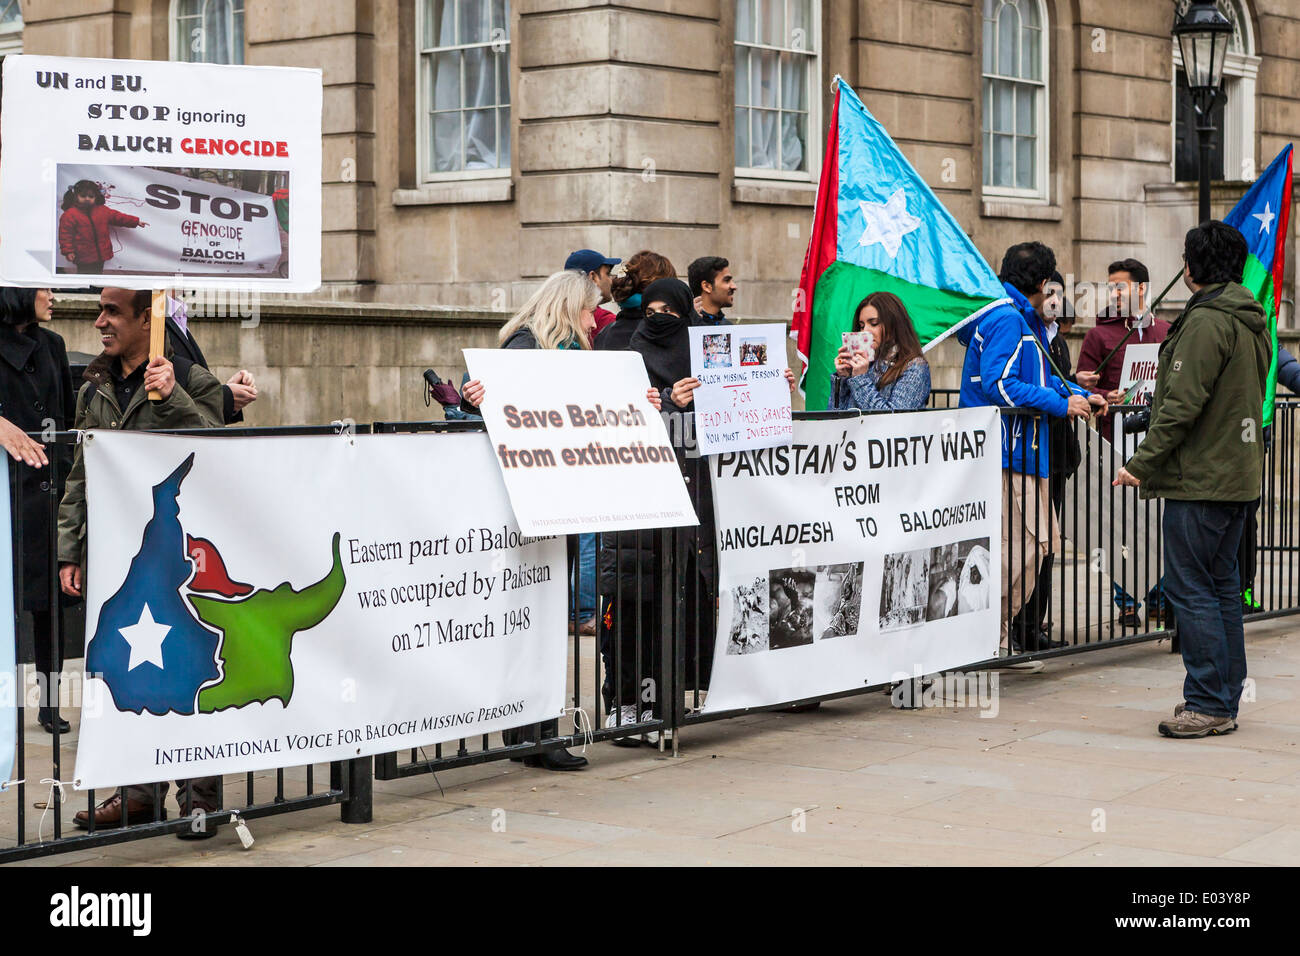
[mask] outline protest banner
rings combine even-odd
[[[643,361],[638,353],[565,350],[464,349],[470,378],[482,380],[486,391],[481,411],[519,525],[526,534],[560,534],[698,525],[664,420],[648,401],[649,382]]]
[[[80,184],[92,183],[109,205],[114,254],[98,271],[103,275],[193,276],[214,275],[248,278],[277,278],[282,262],[281,230],[272,195],[234,188],[149,167],[70,164],[57,165],[57,195],[64,198],[54,212],[59,217],[55,271],[61,274],[78,273],[76,229],[88,220],[76,196]],[[270,183],[288,181],[288,172],[279,171],[264,177]],[[206,199],[201,203],[191,197],[201,192]]]
[[[519,532],[485,435],[439,435],[437,460],[454,461],[454,467],[432,468],[428,439],[417,436],[194,438],[111,431],[89,433],[85,448],[89,514],[86,672],[75,781],[82,789],[316,763],[438,743],[556,718],[562,713],[565,687],[567,582],[564,538],[531,538]]]
[[[711,461],[719,559],[719,610],[714,660],[705,712],[718,712],[792,701],[935,673],[996,656],[999,638],[1001,476],[998,409],[984,407],[795,422],[792,446],[718,455]]]
[[[253,287],[274,292],[311,292],[320,286],[322,73],[313,69],[15,55],[4,58],[0,135],[9,146],[0,158],[0,276],[10,285],[54,287],[97,284],[147,289],[182,284],[195,288]]]
[[[689,328],[692,374],[702,384],[694,391],[695,426],[699,455],[789,444],[793,431],[790,389],[784,376],[786,328],[778,323],[757,325],[693,327]]]
[[[16,712],[18,699],[23,692],[17,667],[14,601],[14,572],[10,508],[0,508],[0,791],[5,790],[11,780],[16,750],[17,717]],[[9,475],[10,470],[7,466],[0,469],[0,500],[8,502],[10,491]],[[48,635],[37,634],[35,640],[48,639]]]
[[[1159,361],[1160,344],[1131,344],[1126,347],[1118,389],[1123,393],[1141,383],[1141,387],[1130,397],[1126,404],[1150,406],[1153,397]],[[1112,444],[1119,448],[1123,445],[1122,427],[1127,415],[1117,414],[1112,417],[1113,427]],[[1145,432],[1133,435],[1129,442],[1134,452]]]

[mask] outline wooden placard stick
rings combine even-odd
[[[164,355],[165,346],[167,308],[167,295],[165,289],[154,289],[152,294],[150,346],[149,356],[150,362],[155,357]],[[164,397],[157,389],[150,389],[147,396],[150,401],[159,401]]]

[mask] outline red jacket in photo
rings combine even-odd
[[[62,255],[75,263],[102,262],[111,259],[113,255],[110,227],[136,227],[140,222],[139,217],[115,211],[104,204],[93,206],[89,214],[75,206],[63,211],[59,223],[59,247]]]

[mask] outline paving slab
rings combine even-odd
[[[244,851],[229,826],[211,840],[193,844],[169,836],[44,857],[33,866],[94,866],[814,865],[1221,866],[1295,865],[1300,859],[1300,632],[1283,620],[1248,627],[1248,653],[1253,681],[1237,733],[1214,739],[1175,742],[1158,736],[1155,725],[1181,697],[1182,665],[1165,643],[1137,645],[1050,660],[1037,675],[999,670],[996,699],[945,689],[935,707],[897,710],[883,692],[833,701],[806,713],[762,712],[684,727],[673,750],[589,746],[587,771],[555,774],[504,760],[375,783],[374,820],[364,825],[343,825],[334,806],[249,821],[256,843]],[[36,728],[32,714],[25,729],[30,758],[49,758],[50,739]],[[27,787],[27,837],[34,840],[45,788]],[[14,833],[16,793],[0,794],[0,836]],[[275,796],[276,773],[258,772],[253,781],[259,803]],[[243,801],[248,777],[234,774],[224,781],[228,806]],[[305,793],[306,767],[284,772],[286,794]],[[63,810],[64,827],[86,802],[81,793]],[[328,766],[312,770],[317,788],[328,786]],[[75,750],[63,749],[64,770],[70,770]]]

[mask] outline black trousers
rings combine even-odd
[[[1242,592],[1253,590],[1256,571],[1256,542],[1258,530],[1258,511],[1261,499],[1257,499],[1252,503],[1247,503],[1245,507],[1245,521],[1238,549],[1238,564],[1240,575]]]
[[[34,663],[42,689],[40,708],[47,708],[58,696],[58,683],[64,655],[64,638],[62,609],[32,610]],[[52,622],[57,625],[57,640],[51,645],[50,632]]]

